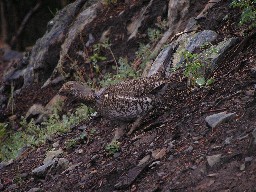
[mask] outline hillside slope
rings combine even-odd
[[[176,76],[184,79],[181,83],[190,90],[188,94],[181,96],[174,93],[167,102],[172,104],[166,108],[161,108],[157,114],[150,114],[137,131],[131,135],[127,135],[110,149],[106,148],[113,138],[115,126],[111,121],[100,117],[93,117],[83,121],[63,134],[59,133],[53,136],[46,138],[46,142],[36,147],[24,147],[18,157],[8,163],[2,162],[0,168],[0,190],[5,191],[169,191],[254,191],[256,187],[256,108],[255,95],[256,73],[256,31],[247,29],[248,25],[240,27],[239,23],[241,10],[230,7],[230,3],[226,1],[217,2],[204,16],[198,16],[208,2],[191,1],[187,12],[176,26],[179,30],[169,36],[167,43],[172,43],[174,34],[182,31],[186,28],[188,19],[192,17],[197,17],[197,31],[211,30],[217,33],[217,38],[210,44],[216,44],[231,37],[237,37],[235,45],[229,47],[217,62],[217,67],[207,75],[215,80],[210,86],[195,87],[191,88],[182,70],[176,70]],[[148,26],[154,27],[157,17],[167,18],[166,2],[154,0],[152,8],[146,1],[129,1],[130,6],[123,2],[105,7],[90,26],[84,29],[84,34],[91,30],[96,40],[100,38],[102,33],[110,29],[115,28],[108,36],[112,44],[110,49],[116,58],[127,57],[136,69],[136,51],[139,46],[139,42],[148,43],[155,48],[159,41],[152,43],[145,36]],[[58,76],[57,68],[49,67],[46,71],[52,72],[42,77],[39,71],[38,83],[27,86],[18,86],[23,89],[15,98],[15,122],[13,127],[21,128],[19,119],[21,115],[25,115],[29,108],[36,103],[46,105],[57,92],[64,80],[54,83]],[[91,78],[93,84],[99,84],[98,80],[92,79],[104,79],[105,73],[114,71],[115,62],[108,50],[100,52],[108,59],[100,61],[99,67],[103,74],[97,74],[84,64],[81,58],[76,59],[86,81]],[[129,18],[136,12],[146,6],[150,7],[147,11],[155,14],[149,14],[144,18],[135,38],[130,41],[126,41],[130,35],[121,36],[126,29],[121,24],[130,22]],[[217,114],[224,118],[222,111],[232,115],[216,126],[211,127],[210,123],[206,124],[206,117]],[[62,113],[71,112],[79,103],[67,100]],[[81,49],[81,44],[72,44],[67,49],[71,62],[75,55],[75,49]],[[1,121],[6,122],[10,121],[13,116],[10,109],[3,109]],[[58,54],[62,59],[65,72],[75,73],[68,65],[67,55]],[[193,52],[197,53],[201,50],[197,47]],[[115,16],[122,13],[125,15],[117,18]],[[162,29],[164,35],[168,29]],[[113,24],[123,27],[116,28]]]

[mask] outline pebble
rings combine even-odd
[[[41,166],[38,167],[32,170],[32,173],[36,176],[41,177],[45,176],[45,175],[50,167],[51,167],[57,164],[57,160],[56,159],[52,159],[54,160],[49,161]]]
[[[78,130],[83,131],[84,131],[88,128],[87,127],[86,125],[81,125],[83,126],[80,126],[79,125]]]
[[[40,188],[32,188],[27,192],[37,192],[42,191]]]
[[[157,149],[153,151],[152,152],[152,157],[155,159],[159,159],[163,158],[166,154],[167,150],[166,148],[161,148],[163,149]]]
[[[140,166],[144,164],[150,160],[150,155],[146,155],[146,156],[142,158],[139,162],[137,166]]]
[[[245,163],[244,163],[240,166],[240,170],[243,171],[245,170]]]
[[[168,160],[173,160],[174,156],[172,155],[171,154],[168,158]]]
[[[236,115],[236,113],[232,113],[222,112],[220,113],[214,114],[206,117],[205,120],[208,126],[212,127],[210,128],[214,128],[216,127],[222,123],[232,119],[234,119],[234,118]]]
[[[189,146],[188,148],[183,151],[186,153],[191,152],[193,150],[193,146]]]
[[[212,167],[216,164],[220,162],[222,155],[220,154],[216,154],[218,155],[207,156],[206,159],[207,157],[207,161],[210,167]]]
[[[253,157],[245,157],[245,162],[251,162],[253,159]]]
[[[59,169],[65,170],[64,169],[68,168],[69,164],[69,160],[65,158],[59,158],[58,161],[58,165],[57,165]]]
[[[152,166],[158,165],[162,162],[160,161],[157,161],[153,162],[153,163],[148,166],[150,167],[154,167]]]
[[[52,151],[48,151],[46,154],[46,157],[43,162],[44,164],[47,163],[47,162],[52,160],[56,157],[60,156],[63,152],[63,151],[60,147],[60,149]]]
[[[53,149],[54,148],[58,148],[59,146],[59,141],[58,141],[52,144]]]
[[[79,149],[78,152],[78,154],[81,154],[85,151],[83,149]]]
[[[229,137],[225,139],[224,144],[229,145],[231,143],[231,139],[234,137]]]

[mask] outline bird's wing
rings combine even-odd
[[[163,86],[166,85],[167,80],[163,79],[161,79],[154,77],[150,77],[152,78],[141,78],[132,80],[124,81],[118,84],[114,85],[111,86],[107,88],[107,92],[112,93],[114,92],[119,95],[128,95],[132,97],[139,97],[144,96],[150,94],[157,94],[158,90],[159,92]]]

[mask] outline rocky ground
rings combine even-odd
[[[215,30],[218,35],[217,42],[230,37],[238,37],[238,43],[229,49],[227,53],[219,60],[217,68],[208,76],[214,76],[215,82],[209,87],[204,87],[192,92],[184,97],[181,102],[173,103],[171,107],[162,111],[157,116],[147,119],[137,132],[129,136],[125,136],[120,142],[120,151],[112,155],[107,153],[106,146],[112,140],[115,126],[110,122],[100,117],[95,117],[80,124],[64,135],[57,135],[37,148],[28,148],[16,159],[8,165],[0,167],[0,190],[5,191],[152,191],[254,191],[256,187],[256,110],[255,95],[256,73],[256,34],[255,30],[248,31],[238,25],[239,19],[238,10],[230,9],[228,1],[221,1],[214,6],[205,17],[199,20],[200,30]],[[50,85],[44,89],[40,89],[41,85],[36,84],[24,89],[16,99],[16,115],[24,115],[31,105],[39,102],[45,105],[57,92],[62,84]],[[202,3],[192,1],[191,16],[197,16],[207,2]],[[65,143],[72,139],[81,137],[86,132],[86,140],[82,139],[69,149]],[[119,55],[119,50],[124,52],[129,50],[120,43],[120,47],[116,46],[113,53]],[[2,120],[6,120],[11,111],[4,111]],[[115,10],[123,10],[123,5],[115,7]],[[132,50],[135,46],[130,45],[132,58]],[[180,99],[174,95],[173,100]],[[105,14],[110,14],[107,10]],[[223,19],[228,14],[227,19]],[[244,37],[243,33],[248,33]]]

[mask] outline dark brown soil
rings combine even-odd
[[[212,75],[215,77],[215,83],[209,88],[203,88],[190,94],[180,103],[174,104],[153,121],[149,120],[137,131],[133,135],[125,137],[121,142],[120,153],[114,157],[106,153],[105,146],[113,139],[114,126],[108,121],[100,118],[96,118],[87,123],[88,131],[95,130],[88,143],[77,144],[74,149],[66,149],[64,143],[69,139],[79,137],[82,133],[76,129],[64,135],[57,136],[50,142],[36,149],[29,149],[17,160],[12,164],[2,169],[0,174],[1,182],[4,186],[5,191],[26,191],[37,186],[45,191],[153,191],[256,191],[256,167],[255,148],[252,144],[252,132],[256,127],[256,116],[255,89],[256,77],[252,75],[251,69],[255,67],[256,57],[255,51],[256,43],[256,33],[248,31],[248,37],[241,37],[242,27],[238,27],[239,15],[237,10],[230,10],[228,2],[222,1],[212,9],[205,20],[200,21],[202,29],[213,29],[218,33],[220,39],[236,35],[240,38],[240,43],[229,50],[229,52]],[[60,147],[65,150],[63,157],[67,158],[72,164],[80,164],[74,169],[67,172],[54,174],[50,173],[43,179],[34,178],[31,174],[32,170],[42,164],[46,151],[51,149],[52,143],[60,140]],[[16,101],[18,115],[24,114],[30,105],[37,102],[47,103],[60,87],[54,87],[41,91],[38,86],[32,86],[21,94]],[[137,165],[142,158],[158,149],[167,149],[162,158],[154,160],[154,165],[145,168],[135,181],[129,187],[117,190],[114,186],[120,178]],[[236,118],[213,129],[209,128],[205,122],[205,117],[222,111],[235,112]],[[208,165],[206,156],[221,154],[222,158],[220,162],[212,167]],[[202,3],[194,2],[198,7],[191,11],[197,14],[199,7],[203,8]],[[219,21],[228,13],[228,19]],[[251,161],[245,162],[246,157],[252,157]],[[12,184],[16,184],[16,188],[8,189]],[[240,169],[244,162],[246,169]],[[172,148],[170,141],[174,141]],[[82,153],[77,152],[82,149]]]

